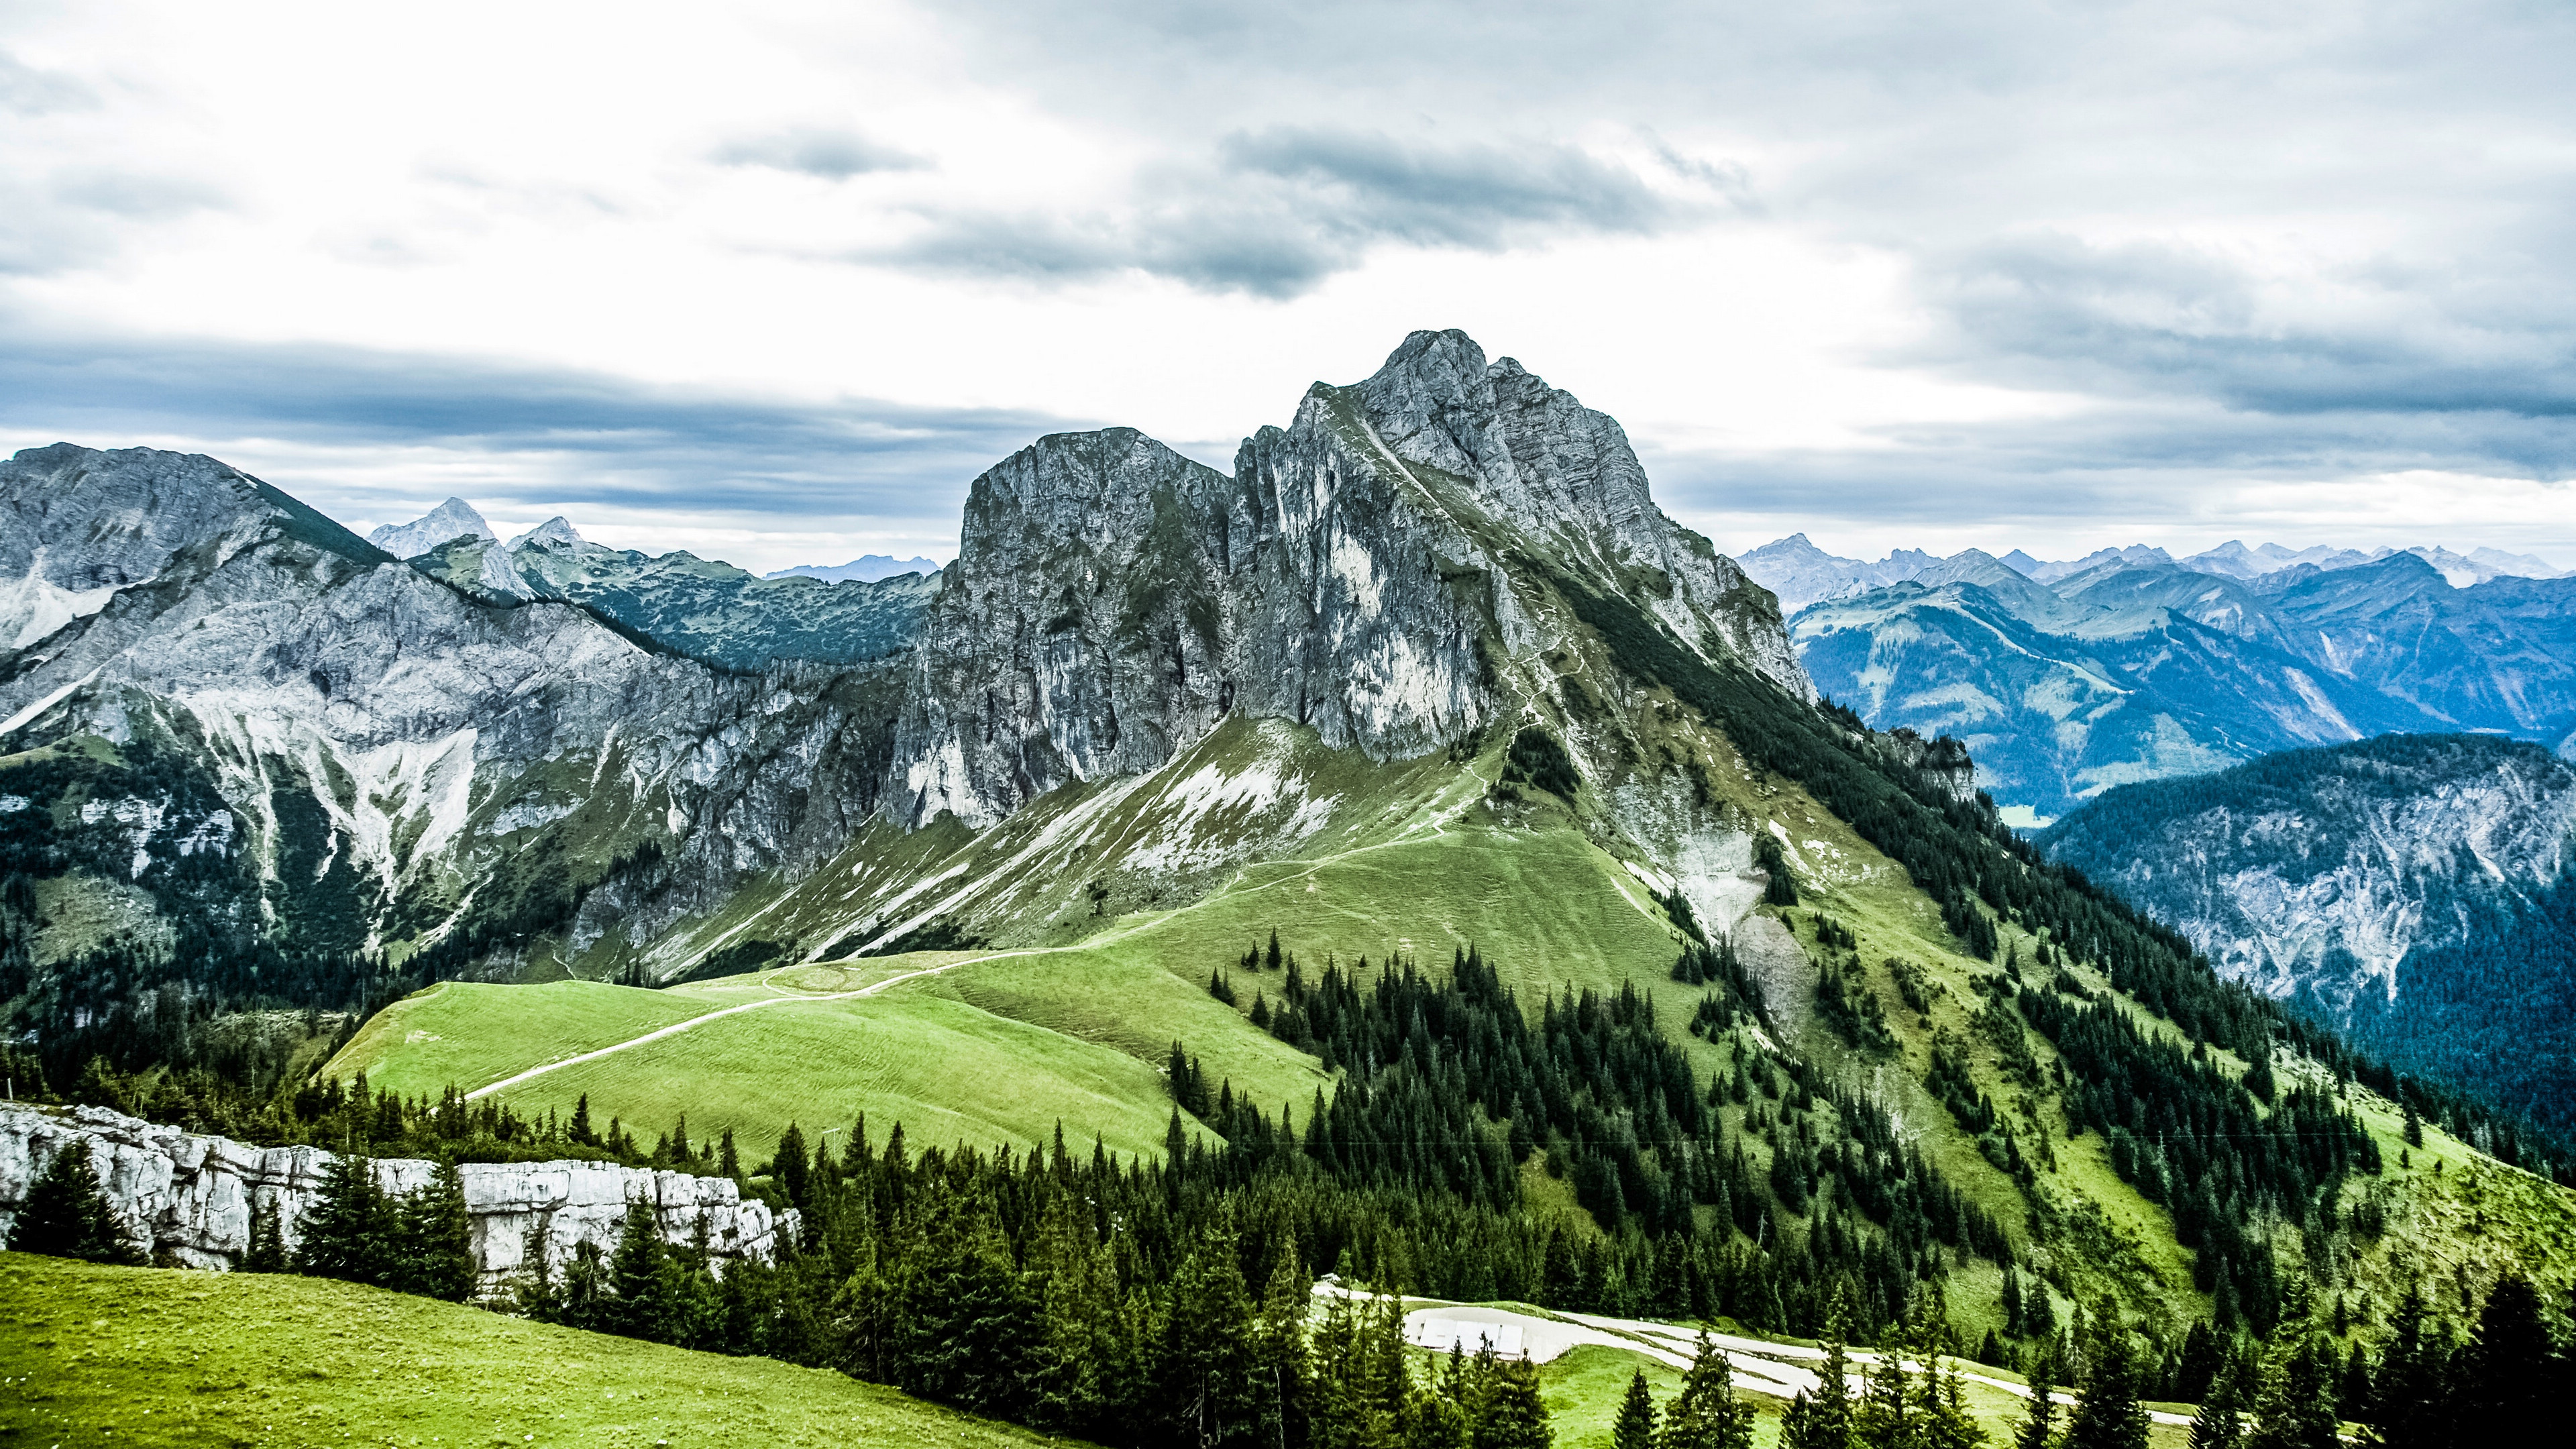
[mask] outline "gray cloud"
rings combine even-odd
[[[57,112],[92,109],[100,103],[95,91],[79,79],[56,72],[28,66],[5,51],[0,51],[0,109],[24,116],[39,116]]]
[[[925,231],[900,245],[859,253],[851,259],[944,272],[1074,281],[1132,269],[1211,291],[1289,298],[1360,264],[1372,250],[1389,244],[1492,252],[1568,234],[1647,234],[1707,213],[1722,200],[1722,171],[1687,176],[1699,198],[1680,201],[1655,191],[1631,169],[1567,144],[1412,146],[1380,132],[1314,127],[1270,127],[1224,136],[1206,159],[1145,174],[1124,206],[1083,216],[930,210]]]
[[[849,130],[822,128],[792,128],[754,137],[738,138],[717,148],[710,156],[719,165],[769,168],[838,182],[867,173],[924,169],[930,164],[926,158],[883,144]]]
[[[2325,279],[2340,295],[2338,308],[2285,304],[2240,265],[2206,251],[2158,242],[2103,248],[2052,235],[1990,246],[1928,271],[1924,291],[1940,305],[1951,327],[1942,347],[1923,358],[1983,377],[2038,387],[2080,386],[2110,396],[2158,395],[2205,399],[2232,415],[2224,424],[2197,423],[2218,446],[2249,430],[2275,429],[2277,452],[2296,457],[2315,436],[2333,437],[2374,466],[2457,466],[2536,476],[2562,476],[2576,464],[2576,320],[2563,294],[2545,277],[2527,276],[2512,316],[2497,316],[2478,293],[2492,277],[2463,286],[2454,276],[2361,273]]]
[[[136,437],[261,438],[309,449],[421,450],[491,459],[501,478],[478,497],[525,497],[549,509],[586,504],[622,509],[844,520],[926,520],[934,533],[952,531],[969,482],[985,468],[1044,433],[1084,424],[1029,410],[912,407],[868,398],[804,405],[637,384],[609,376],[334,347],[66,337],[8,324],[0,336],[0,427],[19,436],[117,447]],[[324,477],[302,482],[296,491],[338,517],[377,517],[378,502],[368,490]],[[529,458],[551,460],[514,485],[505,475]]]

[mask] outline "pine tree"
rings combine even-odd
[[[568,1129],[567,1135],[570,1141],[587,1146],[598,1146],[598,1139],[591,1124],[587,1093],[579,1095]]]
[[[1473,1449],[1551,1449],[1553,1433],[1539,1387],[1536,1367],[1523,1360],[1499,1365],[1472,1435]]]
[[[717,1175],[740,1183],[742,1172],[733,1130],[729,1125],[723,1130],[720,1140]]]
[[[464,1199],[459,1170],[452,1162],[441,1161],[435,1165],[431,1182],[407,1195],[395,1207],[392,1247],[397,1260],[385,1280],[386,1287],[452,1302],[461,1302],[470,1297],[477,1283],[477,1270],[471,1247],[471,1224]]]
[[[2025,1419],[2014,1440],[2015,1449],[2053,1449],[2058,1441],[2054,1427],[2055,1413],[2054,1393],[2057,1364],[2054,1353],[2044,1348],[2037,1357],[2027,1377],[2031,1394],[2025,1409]]]
[[[247,1248],[238,1266],[239,1271],[259,1273],[282,1273],[290,1270],[291,1265],[283,1243],[279,1206],[273,1194],[263,1203],[254,1192]]]
[[[2066,1443],[2069,1449],[2146,1449],[2149,1420],[2140,1400],[2134,1346],[2113,1305],[2106,1299],[2095,1319],[2091,1360],[2078,1386],[2078,1400],[2070,1420]]]
[[[1651,1390],[1640,1368],[1634,1372],[1612,1426],[1612,1449],[1656,1449],[1656,1415]],[[1679,1446],[1679,1440],[1668,1437],[1666,1443]]]
[[[1731,1365],[1702,1332],[1698,1338],[1692,1364],[1686,1372],[1680,1391],[1666,1411],[1664,1426],[1655,1439],[1656,1449],[1752,1449],[1753,1408],[1733,1394]]]
[[[13,1224],[7,1243],[9,1250],[138,1267],[146,1259],[126,1236],[99,1183],[90,1140],[82,1136],[55,1149],[44,1172],[33,1182]]]
[[[382,1286],[396,1265],[394,1204],[378,1182],[373,1160],[350,1152],[335,1159],[325,1170],[314,1204],[299,1223],[299,1240],[294,1256],[295,1270],[303,1274]]]

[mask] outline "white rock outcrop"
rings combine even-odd
[[[335,1155],[311,1146],[260,1148],[149,1123],[93,1106],[56,1111],[0,1106],[0,1234],[9,1230],[34,1181],[65,1146],[85,1137],[106,1195],[139,1249],[194,1268],[230,1270],[248,1249],[253,1204],[277,1208],[284,1241],[291,1251]],[[640,1198],[653,1204],[664,1234],[674,1245],[691,1243],[702,1220],[716,1265],[742,1259],[772,1260],[782,1234],[793,1237],[799,1214],[774,1214],[764,1201],[743,1198],[732,1180],[582,1161],[465,1165],[460,1168],[475,1257],[487,1291],[496,1290],[524,1267],[523,1248],[529,1228],[546,1227],[549,1261],[558,1273],[585,1242],[613,1251],[629,1201]],[[395,1194],[414,1190],[430,1182],[434,1164],[420,1159],[378,1159],[375,1165],[381,1186]]]

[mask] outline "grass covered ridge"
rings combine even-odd
[[[533,1323],[474,1309],[337,1282],[284,1276],[102,1267],[19,1254],[0,1254],[0,1443],[242,1444],[395,1443],[406,1445],[768,1445],[933,1444],[980,1449],[1062,1442],[938,1407],[828,1371],[689,1351]]]

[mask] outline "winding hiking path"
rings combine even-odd
[[[464,1100],[473,1101],[561,1069],[591,1062],[698,1028],[712,1021],[763,1008],[800,1003],[838,1001],[872,996],[899,984],[994,959],[1040,954],[1051,947],[989,953],[904,973],[856,989],[835,993],[783,994],[725,1007],[606,1046],[538,1066],[464,1093]]]

